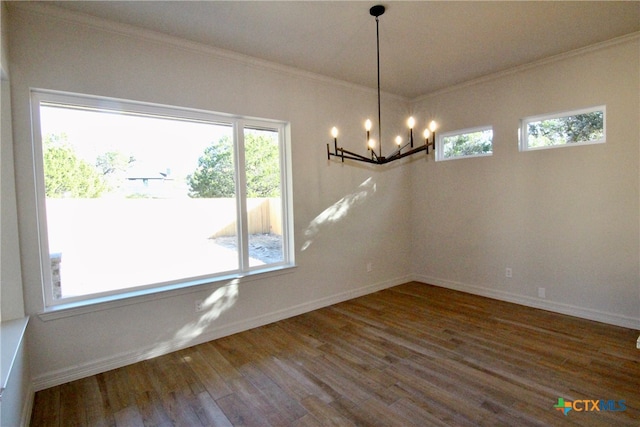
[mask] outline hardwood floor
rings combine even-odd
[[[640,426],[640,351],[635,348],[638,331],[579,319],[417,283],[410,283],[136,364],[37,392],[32,415],[32,426],[168,426],[235,425],[258,426],[352,426],[356,425],[485,426],[573,425]],[[610,400],[624,402],[625,411],[595,410],[594,404],[577,400]],[[554,408],[559,398],[576,403],[566,416]]]

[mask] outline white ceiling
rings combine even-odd
[[[387,9],[380,19],[381,61],[381,90],[410,98],[415,98],[455,84],[631,33],[640,31],[640,2],[636,1],[538,1],[486,2],[420,1],[332,1],[328,2],[304,1],[203,1],[71,1],[52,3],[64,8],[148,29],[370,87],[377,87],[375,19],[369,14],[369,7],[382,3]]]

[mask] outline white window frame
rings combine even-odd
[[[293,233],[293,221],[289,124],[283,121],[260,119],[196,109],[80,94],[39,89],[31,89],[32,137],[38,231],[45,317],[57,318],[58,312],[70,309],[81,312],[87,312],[87,308],[96,304],[118,305],[118,301],[158,294],[159,292],[174,291],[184,292],[186,288],[252,276],[260,274],[277,272],[295,267]],[[155,116],[176,118],[217,123],[231,123],[233,127],[236,174],[236,198],[237,202],[239,243],[238,247],[239,269],[200,277],[182,279],[136,287],[125,288],[104,293],[58,299],[54,299],[48,238],[44,170],[43,147],[40,123],[40,102],[46,102],[145,114]],[[280,167],[283,257],[281,262],[249,267],[248,235],[246,193],[246,179],[244,169],[244,128],[258,128],[279,131]]]
[[[479,127],[475,127],[440,133],[437,137],[436,146],[436,161],[445,161],[463,159],[482,157],[488,157],[493,155],[493,126],[481,126]],[[444,155],[444,139],[447,138],[480,132],[484,132],[487,131],[492,131],[492,153],[482,153],[456,156],[445,158]]]
[[[519,151],[533,151],[569,147],[599,144],[606,143],[606,105],[600,105],[598,106],[580,109],[526,117],[521,120],[521,125],[519,131]],[[584,114],[592,113],[602,111],[603,115],[603,137],[597,140],[585,141],[570,143],[536,147],[530,147],[528,143],[529,136],[528,127],[530,123],[542,121],[569,117]]]

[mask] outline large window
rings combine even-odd
[[[606,106],[601,106],[592,108],[567,112],[530,117],[522,119],[520,147],[522,151],[589,144],[604,143],[606,139]]]
[[[227,116],[203,111],[35,90],[32,94],[41,246],[45,289],[45,301],[48,306],[141,290],[201,283],[225,277],[249,274],[292,265],[286,151],[284,123]]]
[[[436,153],[436,160],[448,160],[462,158],[484,156],[490,156],[493,152],[492,144],[493,138],[493,131],[491,126],[442,133],[438,137]]]

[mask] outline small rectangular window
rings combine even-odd
[[[602,143],[606,142],[606,106],[598,106],[598,107],[546,115],[529,117],[522,120],[521,130],[520,151]]]
[[[436,160],[449,160],[453,159],[484,156],[488,156],[492,155],[492,147],[493,131],[491,126],[453,131],[444,133],[438,135],[436,154]]]

